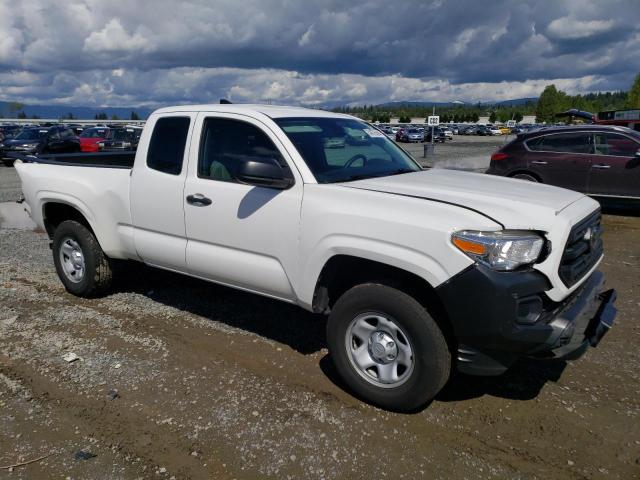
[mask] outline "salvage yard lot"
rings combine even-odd
[[[619,291],[617,324],[601,344],[575,363],[523,361],[501,378],[458,377],[426,410],[410,416],[391,413],[363,404],[344,391],[332,369],[324,342],[325,319],[283,303],[141,266],[128,267],[115,291],[103,299],[85,300],[66,294],[55,274],[46,236],[32,230],[0,230],[0,467],[51,455],[30,465],[0,471],[0,478],[256,478],[267,476],[278,478],[637,478],[640,474],[640,296],[640,217],[617,214],[604,215],[606,257],[602,266],[610,286]],[[428,166],[482,170],[503,138],[457,137],[452,142],[437,146],[435,159],[421,159],[422,144],[405,147]],[[0,166],[0,201],[17,200],[19,191],[14,169]],[[62,357],[71,351],[81,358],[69,364]]]

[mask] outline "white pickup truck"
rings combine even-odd
[[[599,205],[585,195],[560,188],[481,174],[442,170],[423,170],[412,158],[382,133],[354,117],[309,109],[254,105],[206,105],[163,108],[150,115],[135,154],[77,154],[39,157],[21,156],[16,164],[30,216],[51,236],[54,265],[67,291],[82,297],[102,295],[111,287],[113,263],[119,259],[132,260],[293,303],[311,311],[328,314],[327,343],[337,370],[356,395],[382,407],[406,412],[422,407],[442,389],[453,370],[482,375],[501,374],[520,357],[577,358],[590,345],[595,346],[614,321],[615,291],[603,289],[604,277],[597,269],[603,255]]]

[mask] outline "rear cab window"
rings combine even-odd
[[[152,169],[165,173],[173,175],[179,175],[182,171],[186,142],[190,124],[190,117],[180,116],[173,116],[171,117],[161,117],[156,123],[149,144],[147,156],[147,166]]]

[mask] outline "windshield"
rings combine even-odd
[[[37,129],[30,129],[28,130],[22,130],[15,138],[15,140],[39,140],[42,136],[46,135],[46,130],[41,133],[41,131]]]
[[[274,120],[291,140],[319,183],[333,183],[418,171],[422,168],[394,143],[381,132],[363,122],[355,120],[339,118],[282,118]]]
[[[99,129],[91,128],[84,130],[81,135],[80,133],[80,138],[104,138],[107,134],[108,130],[104,129]]]
[[[137,132],[132,129],[125,129],[121,130],[114,130],[109,140],[118,141],[134,141],[137,137]]]

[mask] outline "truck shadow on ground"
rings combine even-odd
[[[326,321],[325,316],[313,314],[291,304],[182,275],[131,262],[118,266],[117,274],[118,278],[114,292],[131,292],[140,294],[169,307],[175,308],[229,326],[245,330],[287,345],[302,354],[312,354],[326,347],[325,337]]]
[[[566,362],[562,360],[545,360],[521,359],[502,375],[491,377],[471,376],[458,373],[453,376],[451,380],[439,394],[437,400],[445,402],[461,401],[488,395],[513,400],[530,400],[536,398],[547,382],[557,382],[561,376],[566,366]]]
[[[228,326],[245,330],[281,343],[304,355],[316,353],[326,347],[326,320],[324,316],[311,314],[294,305],[185,276],[137,264],[120,265],[116,292],[133,292],[146,296],[154,301]],[[456,373],[436,399],[443,402],[462,401],[488,395],[507,399],[530,400],[536,397],[547,382],[559,379],[565,367],[565,361],[548,361],[522,360],[500,377],[475,377]],[[349,391],[336,372],[329,355],[324,355],[319,366],[324,374],[339,388]]]
[[[559,360],[547,360],[541,361],[525,359],[517,363],[503,375],[491,377],[483,377],[454,373],[450,380],[440,393],[436,396],[435,400],[441,402],[456,402],[474,399],[487,395],[512,400],[531,400],[537,397],[546,383],[558,381],[566,366],[566,362]],[[338,375],[329,355],[325,355],[320,362],[320,367],[325,375],[335,384],[342,389],[349,392],[350,390]]]

